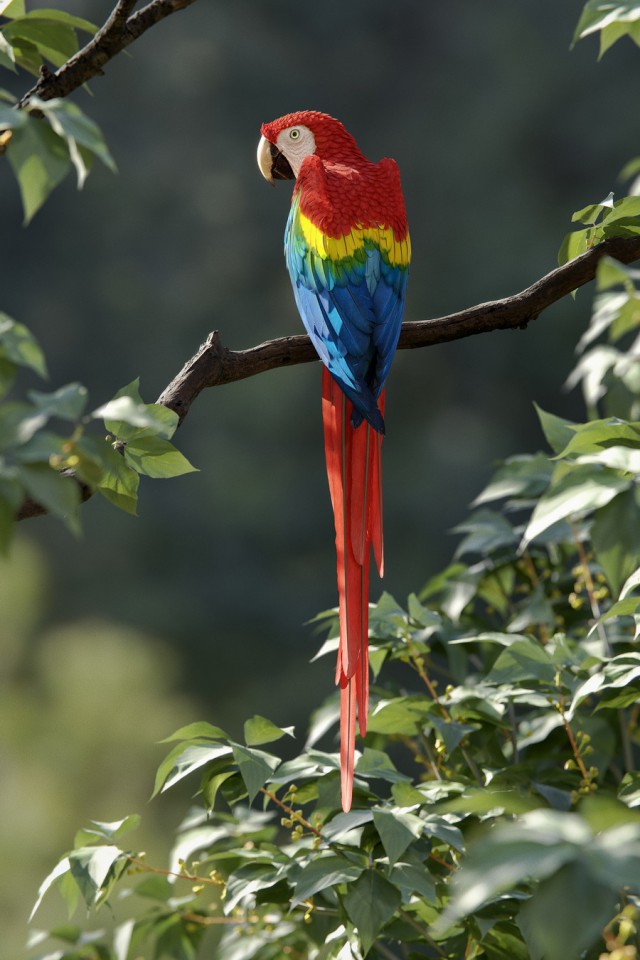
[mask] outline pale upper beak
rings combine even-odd
[[[257,161],[259,169],[264,178],[273,185],[275,185],[272,174],[272,162],[271,143],[262,135],[257,148]]]
[[[275,187],[275,180],[291,180],[295,179],[295,175],[289,162],[282,151],[275,145],[262,136],[259,143],[257,153],[257,160],[260,171],[265,179]]]

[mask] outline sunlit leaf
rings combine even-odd
[[[257,715],[244,722],[244,733],[246,745],[250,747],[257,746],[275,741],[286,735],[293,736],[294,727],[283,728],[279,727],[266,718]]]
[[[521,545],[521,549],[553,525],[561,520],[578,518],[588,512],[604,506],[620,493],[630,487],[631,480],[608,470],[597,471],[589,467],[581,467],[562,476],[537,503],[524,533]]]
[[[29,117],[27,122],[15,129],[6,151],[8,158],[18,182],[22,199],[25,223],[29,222],[55,187],[59,184],[69,171],[71,164],[67,147],[48,125],[36,119]]]
[[[197,470],[168,440],[159,437],[151,436],[128,441],[124,450],[125,460],[139,473],[157,479],[165,479],[180,476]]]
[[[331,854],[317,857],[304,867],[295,882],[293,904],[300,903],[322,891],[340,884],[354,882],[362,873],[365,866],[351,862],[344,857]]]

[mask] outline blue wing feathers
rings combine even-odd
[[[296,228],[297,202],[293,203],[285,234],[285,254],[297,304],[305,327],[321,360],[354,405],[353,425],[357,426],[365,418],[378,432],[384,432],[384,421],[378,407],[377,399],[384,386],[396,348],[402,321],[408,270],[389,263],[378,247],[369,241],[361,248],[338,262],[328,260],[309,248],[300,230]]]

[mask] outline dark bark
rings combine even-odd
[[[552,271],[521,292],[506,298],[477,305],[453,314],[429,320],[404,322],[397,348],[412,349],[430,346],[496,330],[523,329],[549,306],[594,278],[599,260],[606,255],[627,264],[640,258],[640,236],[613,238],[605,241],[568,263]],[[318,358],[307,335],[293,336],[272,340],[243,351],[233,351],[224,346],[217,331],[212,333],[162,393],[157,402],[166,405],[177,413],[181,420],[186,416],[192,403],[203,389],[232,382],[285,366],[314,361]]]

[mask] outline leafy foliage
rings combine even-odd
[[[582,39],[592,34],[599,32],[600,36],[600,57],[616,42],[624,36],[628,36],[640,47],[640,4],[635,0],[623,0],[623,2],[611,2],[611,0],[588,0],[576,28],[574,40]]]
[[[162,405],[142,403],[136,381],[119,392],[114,400],[86,415],[87,389],[75,382],[50,393],[30,390],[26,401],[5,402],[0,408],[0,549],[5,553],[10,543],[15,519],[25,499],[29,497],[60,519],[76,534],[80,530],[79,509],[83,493],[97,490],[112,503],[131,513],[135,513],[140,474],[166,478],[186,473],[195,469],[169,441],[179,423],[177,415]],[[39,346],[25,326],[0,313],[0,394],[4,396],[13,386],[19,367],[28,368],[42,377],[46,376],[45,359]],[[103,419],[110,435],[97,437],[90,426]]]
[[[463,535],[451,565],[402,606],[385,593],[371,611],[371,657],[375,680],[369,729],[355,768],[354,809],[340,811],[339,757],[332,749],[339,708],[334,697],[313,714],[304,748],[293,756],[276,748],[292,733],[259,716],[246,721],[244,744],[208,722],[191,723],[168,738],[172,747],[157,771],[155,797],[191,780],[198,800],[180,825],[168,867],[147,864],[141,853],[121,843],[122,826],[92,824],[44,881],[38,900],[55,885],[73,910],[78,899],[97,909],[124,883],[150,906],[117,925],[112,943],[98,938],[101,955],[123,959],[148,950],[152,956],[193,957],[205,934],[216,956],[262,960],[281,955],[347,959],[377,952],[384,956],[597,958],[606,946],[629,958],[640,886],[640,776],[635,767],[640,697],[640,659],[635,642],[640,617],[637,477],[640,473],[640,423],[635,419],[640,383],[628,374],[639,320],[634,271],[610,260],[601,261],[592,325],[581,340],[580,377],[594,419],[578,424],[538,411],[550,452],[512,457],[500,465],[457,531]],[[619,356],[593,387],[603,338]],[[330,627],[319,656],[336,651],[336,611],[318,618]],[[79,958],[81,930],[74,927],[74,943],[55,956]],[[602,298],[617,298],[604,324]],[[127,408],[122,397],[111,403],[110,417]],[[146,427],[128,424],[132,441]]]
[[[374,950],[381,956],[554,960],[637,957],[636,925],[640,893],[640,774],[637,770],[640,664],[636,643],[640,622],[640,415],[638,271],[603,258],[591,326],[579,344],[580,358],[567,383],[583,388],[586,420],[578,424],[539,410],[548,452],[511,457],[499,467],[458,530],[463,536],[450,566],[401,606],[386,593],[371,611],[372,710],[369,730],[357,763],[353,811],[340,812],[339,761],[331,739],[339,711],[334,697],[313,714],[305,746],[293,756],[284,748],[292,731],[259,716],[246,721],[243,744],[209,722],[191,723],[166,739],[173,745],[157,771],[154,797],[190,782],[198,798],[180,825],[168,866],[148,865],[145,855],[127,842],[139,819],[135,814],[113,823],[91,822],[42,883],[33,913],[53,887],[61,893],[72,915],[78,905],[122,913],[111,936],[68,923],[31,937],[42,960],[128,959],[142,954],[192,960],[205,935],[214,954],[235,960],[284,956],[355,960]],[[6,549],[16,511],[28,494],[77,530],[79,488],[60,474],[65,470],[124,510],[134,513],[140,474],[164,478],[193,469],[169,442],[178,419],[163,407],[143,404],[135,382],[87,416],[85,389],[76,383],[0,409],[0,542]],[[99,130],[71,104],[32,99],[28,110],[0,107],[0,129],[9,134],[7,153],[19,181],[27,221],[72,165],[82,186],[92,155],[113,166]],[[37,72],[45,60],[57,66],[77,49],[77,32],[94,30],[87,22],[51,11],[26,12],[23,1],[0,2],[0,66]],[[640,199],[610,197],[573,215],[584,227],[570,234],[559,252],[562,263],[607,238],[640,233]],[[600,31],[601,54],[625,33],[638,43],[640,3],[589,1],[577,28],[576,39]],[[0,391],[8,393],[21,366],[45,375],[43,354],[25,327],[0,314]],[[335,651],[337,623],[333,612],[322,617],[330,632],[318,655]],[[106,443],[89,432],[94,420],[103,419],[110,434]],[[135,893],[137,909],[120,908],[118,894]]]
[[[52,191],[73,167],[76,172],[78,187],[82,188],[95,157],[115,172],[115,164],[97,125],[84,114],[76,104],[59,99],[45,101],[34,95],[19,109],[17,100],[4,90],[0,107],[0,134],[7,138],[3,145],[20,189],[26,224],[30,221]],[[0,3],[0,16],[9,22],[0,23],[0,66],[15,72],[16,67],[35,75],[49,63],[58,69],[79,50],[78,34],[94,34],[98,27],[84,19],[56,9],[43,9],[26,12],[24,3]]]

